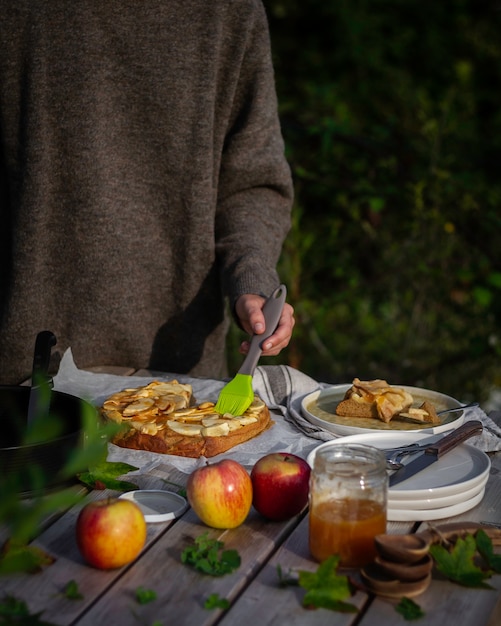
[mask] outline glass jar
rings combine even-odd
[[[310,551],[315,560],[322,561],[332,555],[340,555],[339,566],[350,568],[362,566],[372,561],[376,555],[374,538],[377,534],[386,533],[388,480],[385,455],[381,450],[367,445],[346,443],[327,446],[315,453],[313,470],[310,477],[309,538]]]

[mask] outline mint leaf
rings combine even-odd
[[[67,584],[64,589],[63,593],[64,593],[65,597],[72,600],[83,599],[84,596],[79,592],[78,586],[75,580],[70,580]]]
[[[6,595],[0,603],[0,624],[3,626],[55,626],[51,623],[41,620],[41,613],[31,614],[26,603],[12,595]]]
[[[156,600],[157,596],[156,592],[153,590],[147,589],[140,587],[136,589],[135,595],[136,599],[139,604],[143,605]]]
[[[217,593],[210,594],[204,603],[204,608],[210,610],[218,608],[224,610],[230,607],[230,602],[226,599],[220,597]]]
[[[240,556],[236,550],[223,550],[224,544],[216,539],[209,539],[208,532],[194,539],[194,545],[186,547],[181,556],[182,563],[189,565],[202,573],[214,576],[221,576],[229,573],[238,568],[241,562]]]
[[[279,580],[279,586],[284,588],[290,586],[299,586],[299,578],[296,572],[290,570],[284,571],[279,563],[276,568],[277,573]]]
[[[478,588],[491,589],[492,587],[483,581],[490,577],[490,572],[484,571],[474,563],[474,558],[476,553],[477,547],[475,539],[472,535],[466,535],[465,538],[458,538],[454,546],[450,551],[440,545],[434,545],[430,546],[430,553],[435,561],[437,569],[450,580],[464,586]]]
[[[306,593],[303,599],[303,606],[307,607],[324,608],[337,611],[346,612],[356,612],[359,610],[353,605],[343,601],[352,596],[352,590],[348,578],[337,574],[337,567],[339,563],[340,557],[336,555],[328,558],[320,564],[316,572],[303,571],[299,571],[299,584],[302,588],[306,589]]]
[[[491,569],[496,573],[501,573],[501,556],[494,553],[492,541],[485,531],[479,530],[475,535],[476,546],[479,553],[485,561],[490,569]]]
[[[425,614],[421,607],[411,599],[404,596],[400,601],[395,607],[395,610],[400,614],[407,620],[410,621],[419,619],[425,616]]]

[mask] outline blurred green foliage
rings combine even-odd
[[[434,3],[412,0],[265,0],[270,26],[282,126],[295,183],[294,223],[283,253],[280,270],[296,312],[297,323],[292,344],[274,363],[287,363],[324,382],[349,382],[354,378],[386,378],[389,382],[429,387],[465,399],[485,400],[490,388],[500,384],[501,269],[498,238],[501,231],[501,107],[499,101],[501,70],[501,2],[474,0],[446,0]]]
[[[52,516],[61,514],[61,512],[80,501],[84,495],[83,489],[77,489],[75,475],[103,463],[107,454],[107,441],[118,429],[116,424],[103,424],[98,420],[96,411],[90,403],[82,403],[81,416],[81,440],[75,449],[69,451],[68,458],[56,476],[48,476],[42,462],[39,466],[32,461],[20,469],[5,472],[0,481],[0,526],[3,531],[0,549],[0,581],[2,576],[22,571],[35,572],[52,562],[53,558],[37,546],[29,545],[31,540],[39,533],[44,523]],[[61,415],[42,415],[39,423],[27,430],[26,438],[19,446],[19,455],[28,459],[36,457],[30,445],[42,445],[53,440],[56,432],[62,431]],[[109,464],[120,466],[121,474],[136,468],[119,463]],[[9,468],[5,455],[3,460]],[[47,458],[40,454],[39,459]]]

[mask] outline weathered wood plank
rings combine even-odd
[[[186,626],[208,626],[215,623],[221,615],[220,609],[210,610],[204,609],[204,601],[213,593],[232,601],[239,595],[299,520],[281,523],[268,523],[253,510],[244,524],[236,529],[220,531],[208,528],[200,523],[193,511],[189,511],[171,527],[168,533],[163,534],[132,569],[127,570],[122,577],[109,591],[85,616],[79,623],[80,626],[93,626],[97,624],[128,626],[137,626],[138,622],[148,624],[158,621],[165,624],[182,624]],[[209,536],[223,541],[225,549],[237,549],[243,562],[238,570],[221,578],[200,574],[180,561],[182,551],[198,536],[209,531]],[[133,601],[134,590],[142,585],[157,592],[157,600],[145,606],[135,605]]]
[[[116,491],[105,490],[92,492],[78,505],[66,512],[56,523],[49,526],[33,543],[57,559],[54,563],[36,575],[16,575],[0,578],[0,593],[12,595],[27,602],[31,613],[42,611],[44,620],[57,624],[69,624],[78,619],[87,608],[98,598],[103,595],[116,580],[121,578],[126,570],[135,564],[113,571],[101,571],[90,567],[85,564],[78,550],[75,537],[75,527],[78,514],[83,504],[89,501],[118,495]],[[158,471],[145,475],[137,475],[129,479],[142,488],[166,488],[162,478],[166,474]],[[154,543],[159,536],[166,531],[173,522],[148,525],[148,534],[145,550]],[[68,600],[62,593],[67,583],[74,579],[84,597],[84,600]],[[173,469],[168,476],[170,480],[182,485],[186,479],[186,475]]]
[[[493,576],[489,582],[495,589],[489,590],[466,588],[446,580],[434,569],[431,585],[424,593],[414,599],[426,613],[425,621],[427,626],[442,626],[446,624],[466,625],[475,624],[479,626],[499,624],[498,618],[501,614],[501,575]],[[491,455],[492,467],[484,498],[476,507],[460,515],[434,522],[423,523],[419,530],[423,529],[430,524],[438,525],[449,522],[468,521],[477,522],[488,521],[500,523],[501,497],[501,454]],[[401,626],[402,618],[395,610],[395,602],[378,598],[371,605],[370,610],[361,622],[359,626],[370,626],[383,623],[387,626]],[[501,548],[496,548],[496,552],[501,552]]]
[[[220,622],[221,626],[231,626],[235,624],[242,626],[270,626],[278,624],[317,626],[323,625],[336,626],[346,626],[356,622],[358,614],[339,613],[323,609],[317,610],[306,610],[302,605],[302,598],[304,591],[297,587],[279,588],[278,566],[286,573],[289,569],[315,571],[319,565],[310,556],[308,544],[308,520],[306,516],[301,523],[292,533],[241,596],[235,606],[230,609]],[[397,523],[389,522],[387,531],[401,534],[410,532],[413,523]],[[369,600],[367,594],[359,592],[349,601],[361,611]]]
[[[308,520],[306,516],[300,525],[280,548],[238,600],[237,604],[229,610],[220,622],[221,626],[231,626],[235,624],[242,626],[252,625],[267,626],[277,624],[318,626],[322,625],[339,626],[347,626],[353,623],[357,614],[332,612],[324,609],[308,610],[302,606],[303,589],[294,586],[279,588],[278,565],[284,573],[292,569],[314,571],[318,566],[310,557],[308,545]],[[360,609],[367,602],[368,596],[358,592],[350,601]]]
[[[472,623],[476,626],[485,626],[489,624],[498,626],[499,622],[494,621],[495,615],[500,609],[501,576],[492,577],[491,583],[494,589],[489,590],[466,588],[442,579],[438,579],[435,573],[434,578],[429,588],[422,594],[413,599],[421,607],[425,614],[422,622],[428,626],[461,625],[468,626]],[[373,626],[378,623],[387,626],[401,626],[403,622],[403,617],[395,611],[396,601],[376,598],[371,605],[369,611],[365,614],[360,622],[360,626]]]

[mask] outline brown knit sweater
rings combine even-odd
[[[276,264],[289,226],[292,189],[279,126],[265,12],[259,0],[0,0],[0,384],[15,382],[30,374],[35,336],[42,329],[56,334],[60,354],[70,345],[77,365],[118,364],[217,378],[224,374],[224,344],[228,323],[225,317],[224,295],[232,302],[242,293],[269,293],[277,284]]]

